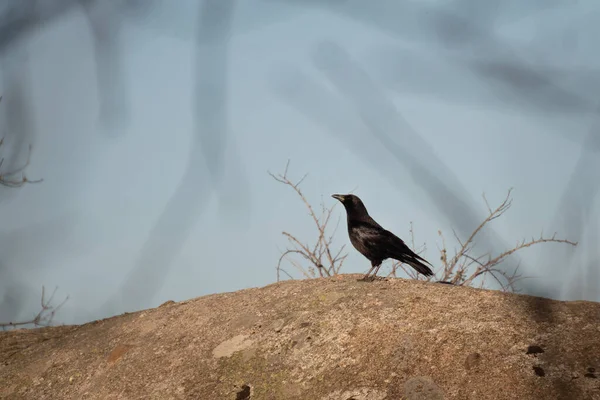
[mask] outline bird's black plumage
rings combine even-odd
[[[382,263],[386,259],[391,258],[407,264],[423,275],[428,276],[434,275],[432,271],[425,263],[429,264],[427,261],[415,253],[399,238],[379,225],[368,213],[366,208],[360,198],[354,195],[348,194],[345,195],[335,194],[331,196],[340,201],[346,208],[348,232],[351,243],[358,251],[371,261],[372,267],[370,271],[366,274],[364,279],[368,279],[371,272],[375,269],[373,277],[376,275]]]

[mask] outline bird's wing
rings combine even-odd
[[[421,257],[408,247],[404,241],[389,231],[385,230],[384,229],[385,233],[381,235],[383,237],[382,241],[387,245],[391,253],[393,252],[392,257],[402,261],[404,257],[413,258],[424,262],[431,265],[429,262]]]
[[[391,257],[407,253],[407,252],[412,253],[410,249],[402,240],[383,228],[374,221],[360,221],[353,224],[353,234],[358,241],[372,254],[378,254],[385,258]]]
[[[399,238],[389,231],[385,229],[375,221],[371,219],[372,220],[361,221],[357,221],[356,226],[358,235],[362,237],[366,241],[378,246],[384,246],[395,249],[402,252],[410,251],[410,248]]]

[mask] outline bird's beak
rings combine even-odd
[[[338,200],[339,201],[343,203],[344,199],[344,196],[339,194],[333,194],[331,197]]]

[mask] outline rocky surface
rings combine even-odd
[[[155,309],[126,314],[82,325],[0,332],[0,399],[278,399],[354,400],[423,399],[600,399],[600,304],[591,302],[562,302],[521,295],[397,279],[366,283],[357,281],[357,275],[344,275],[333,278],[283,282],[264,287],[201,297],[180,303],[168,302]]]

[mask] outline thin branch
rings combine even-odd
[[[290,161],[288,160],[283,174],[276,175],[268,171],[268,174],[277,181],[291,187],[300,198],[307,209],[318,231],[318,235],[317,240],[313,246],[304,244],[294,236],[286,232],[283,233],[291,243],[293,248],[283,253],[279,260],[277,269],[278,273],[278,279],[280,279],[281,262],[286,256],[297,253],[313,265],[308,267],[308,272],[298,264],[288,259],[294,266],[301,269],[304,276],[309,277],[309,273],[314,273],[311,268],[315,267],[321,277],[334,275],[338,273],[346,257],[341,255],[344,245],[334,256],[331,247],[335,233],[339,224],[339,217],[335,228],[331,235],[327,235],[327,228],[331,219],[335,205],[330,208],[326,207],[324,202],[321,200],[321,215],[318,216],[313,207],[303,193],[299,186],[309,174],[306,174],[298,181],[294,183],[288,176],[289,167]],[[326,261],[322,262],[325,257]]]
[[[27,161],[21,166],[16,168],[15,170],[2,173],[0,170],[0,184],[2,186],[14,188],[20,187],[28,183],[39,183],[43,181],[43,179],[33,180],[28,179],[24,172],[25,169],[29,166],[32,148],[31,144],[28,147]],[[0,158],[0,169],[1,169],[4,162],[4,158]],[[0,148],[4,142],[4,137],[0,141]],[[21,174],[20,178],[15,178],[16,174]],[[2,100],[2,96],[0,96],[0,103]]]
[[[310,251],[306,245],[304,245],[297,239],[292,235],[286,232],[282,232],[282,234],[295,244],[300,246],[301,250],[289,250],[290,254],[292,252],[300,254],[314,265],[315,267],[320,268],[320,262],[318,258],[316,258],[314,254]]]
[[[289,260],[290,263],[300,272],[308,279],[312,278],[311,277],[295,260]]]
[[[0,173],[0,185],[7,187],[15,188],[20,187],[28,183],[39,183],[43,181],[43,179],[31,180],[27,178],[23,171],[28,167],[30,163],[31,149],[31,144],[28,148],[28,155],[25,164],[15,169],[15,170],[4,173]],[[3,157],[0,161],[0,169],[4,162]],[[13,177],[18,174],[21,174],[21,177],[17,179]],[[4,139],[0,139],[0,146],[2,146]]]
[[[281,269],[281,264],[283,260],[288,254],[297,253],[298,253],[302,255],[304,254],[301,251],[292,249],[289,249],[282,253],[278,261],[277,268],[276,266],[277,272],[277,281],[281,280],[280,279],[280,271],[283,271],[282,267]]]
[[[291,280],[295,280],[296,279],[292,277],[285,269],[281,269],[281,272],[285,273]],[[277,281],[279,282],[279,276]]]
[[[484,200],[489,211],[488,217],[475,229],[467,240],[461,245],[461,249],[457,252],[451,263],[451,268],[454,268],[455,265],[462,256],[464,254],[469,250],[469,247],[473,242],[478,233],[481,231],[486,224],[500,216],[509,209],[512,203],[512,199],[510,197],[511,191],[512,193],[512,188],[510,188],[506,197],[502,203],[496,208],[493,212],[484,193],[482,196]]]
[[[521,241],[518,245],[513,248],[502,253],[494,258],[489,257],[487,262],[485,264],[478,262],[480,266],[470,277],[465,280],[463,284],[468,285],[476,278],[483,273],[495,270],[494,267],[502,262],[507,257],[520,250],[537,244],[546,243],[559,243],[568,244],[572,246],[577,246],[577,242],[573,242],[566,239],[555,239],[556,234],[555,234],[550,238],[545,238],[541,237],[538,239],[532,239],[531,241],[525,242],[525,240]],[[466,256],[472,260],[475,261],[471,256]]]
[[[445,239],[441,231],[437,231],[442,240],[442,248],[437,247],[440,252],[440,258],[444,271],[442,280],[451,282],[456,285],[474,285],[474,281],[481,278],[480,286],[484,287],[487,276],[495,280],[504,291],[517,291],[515,283],[525,278],[519,272],[520,262],[511,274],[496,267],[507,258],[519,250],[538,244],[550,242],[568,244],[576,247],[577,243],[564,239],[557,239],[555,234],[551,237],[544,237],[543,231],[538,239],[533,238],[529,241],[518,241],[514,247],[494,257],[489,252],[478,256],[472,255],[476,237],[488,223],[504,214],[512,205],[511,188],[503,201],[497,208],[492,209],[485,195],[482,196],[489,214],[482,223],[474,230],[466,241],[462,240],[453,229],[454,238],[460,247],[450,261],[448,261]]]
[[[69,299],[69,295],[57,306],[52,306],[52,302],[58,287],[56,287],[47,301],[45,297],[45,287],[42,285],[41,305],[41,309],[35,317],[30,320],[13,322],[0,323],[0,327],[4,330],[8,328],[12,328],[20,326],[32,325],[36,327],[51,325],[55,315]]]

